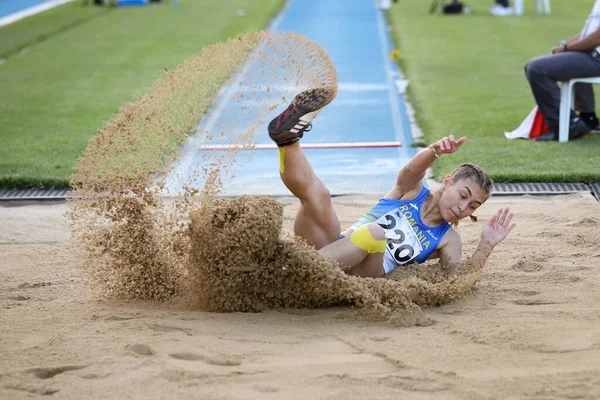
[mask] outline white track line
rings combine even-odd
[[[245,65],[241,71],[236,74],[229,84],[220,89],[217,102],[214,108],[210,110],[208,114],[196,130],[211,131],[219,118],[220,118],[233,96],[238,90],[239,86],[236,82],[241,81],[241,77],[246,76],[255,62],[254,57],[250,57],[251,62]],[[276,31],[283,17],[290,7],[294,0],[288,0],[282,9],[272,21],[269,27],[269,30]],[[264,45],[261,45],[254,51],[256,52]]]
[[[389,92],[390,104],[394,129],[398,140],[402,140],[404,137],[402,123],[399,117],[401,112],[396,93],[396,90],[394,80],[394,74],[390,65],[390,60],[388,59],[387,48],[388,41],[386,39],[386,23],[383,17],[383,11],[377,8],[376,11],[376,18],[378,27],[382,58],[384,68],[386,73]]]
[[[21,19],[38,13],[68,2],[72,1],[74,0],[52,0],[17,12],[4,17],[0,18],[0,26],[4,26]]]
[[[401,142],[351,142],[345,143],[325,143],[303,144],[302,149],[322,149],[345,148],[394,148],[401,147]],[[198,150],[228,150],[232,149],[241,150],[264,150],[275,149],[278,147],[274,144],[254,144],[256,145],[248,144],[247,145],[241,144],[207,144],[198,146]]]
[[[271,22],[268,29],[274,31],[278,29],[281,22],[283,18],[291,6],[293,4],[294,0],[288,0],[280,11],[277,15]]]
[[[348,82],[338,82],[338,92],[364,92],[389,91],[389,85],[387,84],[370,83]],[[236,92],[243,93],[268,93],[273,91],[286,92],[292,93],[298,89],[298,87],[294,85],[285,85],[281,84],[273,85],[268,85],[260,85],[256,87],[249,87],[241,85],[235,88]]]
[[[177,184],[176,181],[190,181],[190,171],[193,171],[192,165],[195,161],[195,151],[194,136],[200,131],[210,131],[214,126],[223,113],[228,103],[234,94],[241,86],[235,84],[236,80],[248,72],[252,64],[246,64],[241,71],[237,73],[230,83],[221,88],[218,97],[217,103],[208,112],[204,119],[201,120],[196,128],[196,133],[190,136],[183,146],[179,160],[174,164],[173,169],[166,179],[168,191]],[[270,24],[269,29],[274,31],[278,29],[281,22],[294,0],[287,0],[284,6]]]

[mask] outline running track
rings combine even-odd
[[[397,82],[404,78],[389,57],[392,46],[383,11],[377,9],[373,0],[290,0],[279,15],[273,20],[270,29],[300,33],[317,42],[329,53],[338,73],[339,91],[337,97],[313,122],[313,129],[304,135],[301,143],[306,147],[322,144],[336,144],[352,148],[334,148],[305,149],[308,158],[318,176],[322,179],[333,195],[370,192],[384,193],[393,186],[398,171],[417,151],[409,145],[413,142],[403,96],[398,90]],[[277,149],[242,151],[239,157],[241,167],[237,168],[235,178],[225,185],[225,195],[235,196],[245,194],[285,195],[290,193],[279,179]],[[191,138],[184,147],[174,173],[167,178],[167,196],[178,193],[188,171],[201,162],[203,152],[216,150],[200,150],[198,141]],[[220,119],[240,112],[238,104],[229,100],[225,90],[220,101],[200,125],[215,124]],[[264,124],[254,138],[259,146],[272,146]],[[401,143],[401,147],[378,147],[391,143]]]
[[[0,27],[16,21],[27,16],[32,15],[72,0],[0,0]]]

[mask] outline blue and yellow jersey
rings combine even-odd
[[[447,231],[451,229],[451,225],[445,222],[440,225],[433,227],[424,224],[421,219],[421,208],[429,193],[429,189],[424,186],[414,199],[408,200],[400,200],[383,198],[370,210],[350,227],[354,230],[368,223],[375,222],[384,229],[386,238],[386,251],[384,255],[384,268],[387,273],[398,267],[414,263],[423,263],[436,250]]]

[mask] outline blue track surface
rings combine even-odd
[[[0,18],[4,17],[11,14],[21,11],[34,6],[47,2],[47,0],[0,0]]]
[[[307,149],[306,154],[317,175],[322,179],[332,194],[344,194],[362,192],[385,192],[392,187],[398,171],[417,151],[410,146],[412,137],[402,94],[397,92],[395,81],[403,77],[388,55],[392,48],[387,25],[382,11],[376,8],[373,0],[289,0],[285,8],[271,24],[271,30],[292,31],[304,35],[321,45],[330,56],[337,70],[339,85],[338,97],[313,121],[314,129],[302,138],[302,143],[401,142],[401,148]],[[258,194],[278,195],[290,193],[279,180],[277,150],[240,151],[234,180],[225,181],[225,195]],[[168,195],[180,194],[182,183],[190,181],[187,175],[201,166],[205,152],[197,149],[199,143],[192,138],[184,147],[174,173],[167,180]],[[240,120],[239,104],[227,98],[225,90],[220,103],[200,124],[199,130],[208,126],[227,126],[227,119]],[[0,18],[43,3],[47,0],[0,0]],[[268,137],[265,123],[254,138],[258,144],[272,143]],[[261,102],[259,94],[252,100]]]
[[[401,148],[338,149],[309,149],[304,151],[318,176],[322,179],[332,194],[344,194],[362,192],[385,192],[393,186],[399,169],[414,155],[415,149],[411,147],[412,137],[402,94],[397,93],[395,80],[402,78],[394,63],[387,57],[392,48],[387,25],[382,11],[376,8],[373,0],[344,1],[340,0],[296,0],[290,2],[272,24],[271,30],[292,31],[305,35],[322,46],[330,56],[338,73],[339,91],[337,97],[313,122],[313,129],[304,136],[301,143],[385,142],[402,142]],[[290,193],[279,180],[277,149],[240,152],[236,177],[225,185],[225,195],[258,194],[278,195]],[[166,181],[169,194],[176,194],[180,189],[185,174],[201,161],[204,151],[197,150],[198,142],[192,140],[184,150],[175,174]],[[225,118],[236,118],[239,106],[224,95],[219,106],[207,117],[210,126],[226,126]],[[265,125],[260,127],[255,139],[258,144],[270,143]],[[201,125],[207,126],[206,118]]]

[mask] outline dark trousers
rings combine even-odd
[[[525,73],[531,87],[533,95],[541,113],[546,118],[546,124],[552,131],[557,131],[559,121],[560,101],[560,89],[556,82],[577,78],[592,77],[600,76],[600,56],[595,52],[567,52],[554,55],[546,55],[531,59],[525,65]],[[592,113],[595,109],[595,105],[593,89],[591,84],[576,83],[574,87],[576,110],[587,113]]]
[[[509,1],[510,0],[496,0],[496,4],[498,4],[504,7],[508,7],[510,6]]]

